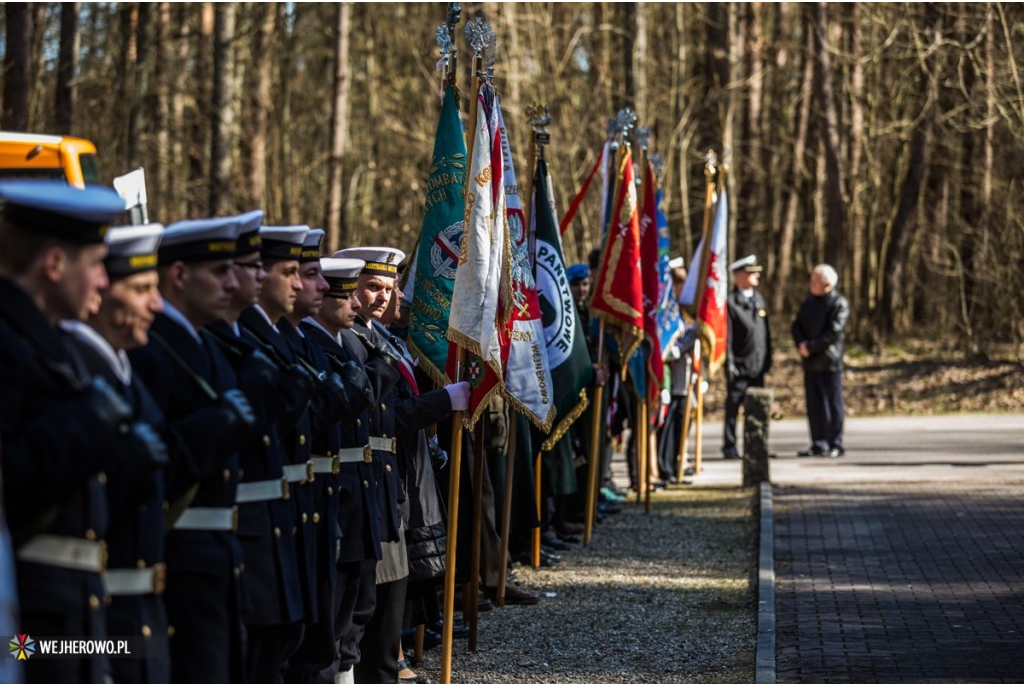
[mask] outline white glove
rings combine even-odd
[[[667,389],[663,389],[661,392],[661,402],[663,405],[667,405],[671,403],[671,392]]]
[[[450,384],[444,387],[445,390],[449,395],[453,411],[464,411],[468,409],[471,393],[470,383],[464,381],[462,382]]]
[[[681,358],[682,353],[678,344],[673,344],[669,349],[667,356],[667,361],[675,361]]]

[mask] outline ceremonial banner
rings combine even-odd
[[[683,332],[683,323],[678,305],[675,300],[671,270],[669,266],[670,259],[670,241],[668,220],[662,209],[662,191],[659,187],[656,197],[656,218],[658,230],[659,299],[658,318],[658,329],[660,345],[663,358],[671,349],[676,340]]]
[[[618,338],[622,359],[628,359],[640,344],[644,334],[643,288],[640,269],[640,232],[636,192],[631,152],[627,151],[619,164],[618,179],[615,185],[616,198],[600,266],[595,279],[594,292],[591,303],[591,313],[605,321],[611,334]],[[623,363],[623,374],[628,366]]]
[[[542,315],[544,336],[552,381],[554,405],[557,411],[552,427],[542,446],[545,451],[553,449],[572,424],[587,407],[586,387],[593,381],[592,362],[586,341],[584,323],[580,319],[568,281],[551,179],[544,159],[538,159],[533,187],[533,210],[535,276]]]
[[[429,179],[427,185],[424,219],[417,250],[413,260],[407,285],[412,288],[410,328],[408,343],[411,352],[419,358],[419,366],[438,384],[447,383],[446,370],[449,345],[447,334],[449,315],[464,228],[464,197],[466,177],[466,147],[453,86],[446,89],[437,129]]]
[[[507,336],[503,336],[508,314],[498,301],[509,302],[508,292],[501,294],[502,277],[511,269],[508,246],[501,135],[496,109],[493,105],[493,89],[486,85],[481,88],[475,103],[478,113],[472,155],[470,163],[464,215],[465,226],[460,248],[459,266],[456,270],[447,338],[467,351],[467,379],[473,388],[465,423],[468,429],[474,426],[491,395],[499,390],[508,351]],[[454,356],[450,351],[447,371],[452,376]]]
[[[651,164],[645,160],[644,165],[644,201],[640,223],[640,262],[648,267],[641,271],[643,294],[644,335],[648,343],[645,350],[647,365],[647,399],[653,399],[658,396],[664,381],[664,368],[658,323],[658,318],[660,299],[660,282],[658,269],[652,267],[659,263],[659,238],[657,224],[657,183]]]
[[[506,274],[509,283],[507,291],[511,297],[509,322],[506,329],[509,339],[503,394],[518,411],[522,413],[543,432],[548,432],[555,418],[556,410],[540,303],[530,257],[527,225],[519,196],[513,159],[498,96],[493,102],[500,126],[504,167],[504,184],[509,244],[511,255],[511,269]]]
[[[728,208],[727,193],[724,186],[718,196],[715,208],[715,217],[708,254],[708,268],[703,271],[706,279],[702,298],[697,307],[697,317],[702,348],[705,352],[708,366],[708,377],[712,376],[723,363],[726,355],[727,333],[727,316],[726,307],[728,288],[727,263]]]

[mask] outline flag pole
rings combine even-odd
[[[597,496],[600,466],[600,442],[602,437],[603,413],[603,394],[604,386],[595,380],[593,397],[589,468],[588,473],[588,482],[583,543],[588,546],[592,538],[597,504]],[[598,345],[596,366],[600,367],[603,362],[603,356],[605,324],[603,319],[599,319]]]
[[[456,560],[460,482],[463,434],[463,412],[453,412],[452,425],[452,448],[449,484],[449,521],[447,537],[444,603],[442,634],[441,679],[442,683],[451,683]],[[481,45],[474,58],[474,71],[473,88],[470,99],[470,124],[466,138],[467,154],[467,163],[471,161],[478,115],[478,95],[480,88],[483,59]],[[465,363],[465,350],[460,346],[456,345],[457,352],[455,381],[460,381]],[[472,182],[471,176],[467,174],[467,185]]]
[[[513,409],[508,412],[509,422],[506,455],[506,461],[501,540],[501,550],[499,556],[499,573],[496,597],[496,605],[500,607],[504,606],[507,571],[509,562],[510,523],[512,504],[512,496],[515,458],[517,447],[517,441],[518,425],[517,414]]]
[[[703,220],[703,246],[701,254],[700,273],[698,278],[694,304],[697,316],[694,322],[698,329],[698,337],[704,322],[700,317],[700,304],[703,298],[710,269],[709,263],[712,220],[711,212],[715,193],[715,182],[714,177],[716,172],[717,156],[714,150],[708,149],[704,171],[706,179],[706,193]],[[702,356],[697,378],[696,410],[697,414],[695,425],[695,463],[694,467],[695,475],[702,472],[702,420],[703,402],[702,381],[705,376],[705,364]]]
[[[650,455],[650,448],[651,440],[649,414],[650,410],[650,394],[649,389],[651,381],[649,377],[652,365],[650,355],[654,352],[649,352],[647,362],[644,366],[645,378],[642,390],[640,419],[637,424],[641,432],[642,443],[643,451],[639,456],[643,463],[644,483],[644,505],[645,513],[650,513],[651,508],[652,474]],[[645,208],[648,185],[647,160],[648,148],[648,140],[651,132],[649,128],[637,128],[634,133],[640,145],[639,166],[641,173],[641,214]],[[644,345],[639,348],[644,351]]]
[[[483,459],[484,443],[483,422],[479,422],[474,431],[474,448],[472,477],[474,489],[471,556],[469,587],[464,592],[464,610],[470,630],[468,638],[468,649],[472,652],[476,652],[478,631],[479,605],[479,587],[481,556],[481,545],[483,482]]]
[[[693,369],[693,362],[691,359],[687,377],[682,423],[680,430],[679,446],[677,454],[677,479],[681,482],[684,477],[687,445],[689,436],[689,430],[691,418],[695,403],[693,392],[694,380],[696,375]],[[699,340],[695,340],[695,348],[694,355],[699,354]],[[678,361],[685,362],[685,356]]]

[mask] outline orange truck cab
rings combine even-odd
[[[0,179],[13,178],[30,178],[61,179],[74,186],[83,187],[88,184],[100,184],[95,145],[88,140],[65,136],[8,132],[0,131]]]

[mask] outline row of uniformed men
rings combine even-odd
[[[43,181],[0,182],[0,431],[5,507],[15,549],[21,633],[50,637],[142,636],[146,659],[29,660],[26,672],[29,681],[234,682],[396,682],[406,567],[400,506],[406,465],[417,458],[418,431],[468,404],[467,383],[419,394],[403,349],[381,324],[399,296],[394,284],[404,253],[392,248],[351,248],[321,260],[322,230],[262,226],[263,213],[106,230],[124,209],[119,197],[104,188],[79,190]]]

